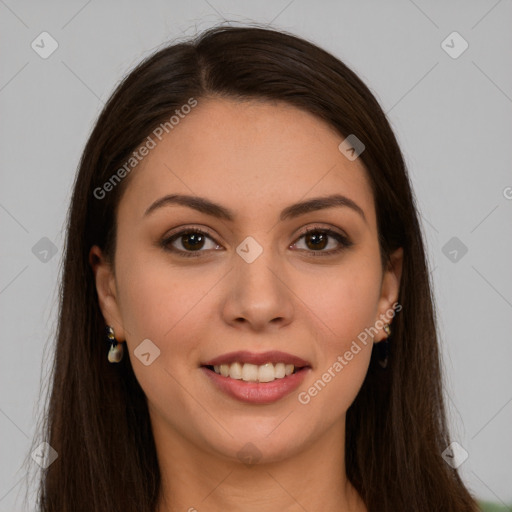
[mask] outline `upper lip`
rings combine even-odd
[[[309,367],[310,363],[299,357],[285,352],[273,350],[261,353],[257,353],[248,351],[237,351],[224,354],[202,363],[202,366],[212,366],[224,364],[230,364],[235,362],[255,364],[256,365],[262,365],[266,363],[277,363],[292,364],[296,367]]]

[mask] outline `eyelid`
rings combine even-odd
[[[212,232],[209,227],[202,226],[200,228],[196,225],[182,225],[174,228],[163,236],[164,239],[169,239],[177,235],[181,235],[185,233],[194,232],[203,233],[209,236],[214,239]]]
[[[299,232],[298,236],[299,238],[311,232],[316,232],[318,231],[327,232],[331,234],[335,234],[348,240],[350,238],[343,232],[338,232],[337,229],[332,226],[328,225],[327,226],[319,224],[313,224],[304,229]]]
[[[306,228],[301,230],[296,236],[295,241],[287,247],[295,246],[302,238],[312,232],[320,232],[332,238],[335,238],[341,247],[327,251],[319,250],[319,251],[299,249],[314,256],[328,256],[337,254],[350,247],[354,244],[345,233],[336,231],[332,226],[322,226],[323,225],[311,225]],[[189,257],[199,256],[203,253],[208,253],[212,250],[187,251],[174,248],[169,248],[170,244],[184,235],[190,233],[196,233],[205,235],[213,241],[217,246],[221,246],[212,233],[209,228],[205,227],[190,226],[184,225],[173,229],[170,233],[165,235],[159,244],[166,250],[182,256]]]

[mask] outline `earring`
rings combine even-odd
[[[108,355],[108,361],[111,363],[117,363],[121,361],[123,357],[124,349],[122,344],[117,342],[114,335],[114,330],[111,326],[107,326],[107,339],[109,343],[111,343],[110,349]]]
[[[391,329],[389,324],[385,324],[383,328],[386,333],[389,336],[377,344],[377,349],[379,353],[379,363],[382,368],[386,368],[388,364],[389,352],[389,338],[391,334]]]

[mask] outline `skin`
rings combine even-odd
[[[113,326],[117,341],[125,342],[138,380],[147,397],[162,477],[162,486],[158,512],[197,510],[270,511],[366,511],[364,504],[346,477],[344,457],[345,417],[366,376],[373,344],[388,336],[381,328],[358,353],[306,406],[296,396],[311,387],[364,330],[383,317],[397,300],[402,268],[402,249],[397,249],[385,273],[381,267],[374,200],[362,161],[350,161],[337,149],[343,138],[321,119],[288,104],[211,98],[203,100],[155,147],[130,176],[118,208],[115,262],[112,268],[99,247],[91,248],[90,261],[94,270],[100,305],[106,324]],[[272,404],[247,404],[227,396],[212,385],[199,367],[201,363],[218,355],[242,349],[258,352],[277,349],[297,355],[310,362],[312,369],[298,390]],[[166,205],[145,216],[144,212],[154,201],[173,192],[205,197],[234,211],[235,222],[224,221],[181,205]],[[329,195],[336,192],[349,197],[363,209],[366,220],[348,207],[328,208],[279,222],[280,210],[300,200]],[[165,250],[159,242],[183,228],[209,229],[212,238],[206,238],[198,258],[187,258]],[[332,256],[318,254],[341,246],[333,237],[319,249],[301,234],[307,227],[330,228],[348,237],[353,245]],[[132,353],[144,339],[150,339],[160,350],[160,356],[147,367]],[[235,250],[250,235],[262,246],[263,253],[249,265]],[[244,464],[236,454],[248,443],[256,446],[261,458],[255,464]],[[178,250],[194,252],[178,238],[171,244]]]

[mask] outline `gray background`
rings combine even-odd
[[[453,438],[470,454],[459,470],[470,489],[481,498],[501,503],[512,503],[512,328],[511,222],[512,218],[512,131],[511,0],[435,2],[404,0],[381,2],[281,0],[260,2],[217,0],[126,2],[72,1],[48,2],[0,0],[0,131],[1,162],[0,203],[1,240],[0,301],[2,352],[0,359],[0,511],[23,511],[27,458],[35,435],[40,393],[52,354],[51,337],[55,324],[58,273],[62,254],[65,215],[76,168],[86,139],[102,107],[118,81],[144,57],[172,39],[193,34],[225,19],[241,24],[255,20],[310,39],[345,61],[370,87],[386,111],[403,149],[421,213],[439,315],[439,329],[447,375],[447,392]],[[30,46],[44,30],[50,33],[60,46],[45,60]],[[450,57],[440,44],[455,30],[470,44],[458,58]],[[448,43],[457,50],[460,42]]]

